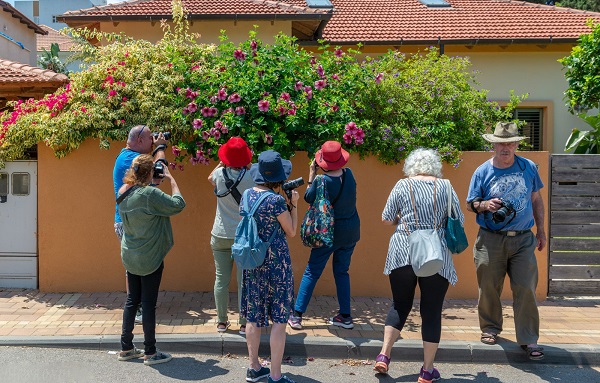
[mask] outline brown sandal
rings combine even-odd
[[[521,348],[527,353],[530,360],[540,360],[544,358],[544,353],[542,352],[543,348],[536,345],[536,346],[521,345]]]
[[[499,334],[491,333],[487,333],[485,332],[481,334],[480,341],[485,344],[491,345],[495,345],[497,343],[498,335]]]

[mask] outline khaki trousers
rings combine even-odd
[[[227,323],[228,317],[229,293],[229,286],[231,281],[234,262],[232,258],[231,249],[234,239],[219,238],[211,235],[211,241],[210,243],[213,253],[216,271],[214,289],[214,298],[219,322]],[[238,295],[237,303],[238,313],[240,307],[242,292],[242,270],[236,268],[236,272]],[[246,325],[246,319],[240,316],[239,325]]]
[[[516,336],[517,343],[521,345],[536,344],[539,337],[539,315],[536,301],[535,292],[538,281],[538,274],[537,263],[534,252],[537,245],[537,241],[534,234],[530,231],[512,237],[490,232],[480,229],[473,251],[479,289],[479,297],[478,310],[481,332],[500,334],[503,328],[502,305],[500,298],[506,274],[509,276],[512,293]]]

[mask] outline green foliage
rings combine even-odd
[[[575,128],[572,131],[570,136],[567,141],[564,150],[568,152],[574,150],[574,154],[600,154],[600,116],[596,115],[587,115],[583,113],[578,116],[585,121],[589,125],[593,128],[593,130],[585,131],[581,131]]]
[[[380,84],[370,84],[362,94],[361,101],[364,109],[362,115],[374,123],[367,132],[366,145],[385,163],[395,163],[405,158],[407,154],[417,147],[424,147],[437,149],[444,161],[459,166],[461,151],[490,149],[485,146],[481,136],[485,129],[499,121],[511,120],[510,114],[519,99],[511,95],[511,102],[504,110],[495,103],[487,101],[487,90],[475,90],[475,73],[468,71],[471,62],[466,58],[452,57],[440,55],[436,48],[431,48],[423,54],[414,55],[408,58],[398,52],[391,52],[370,64],[381,80]]]
[[[566,71],[565,76],[569,85],[565,95],[567,102],[567,106],[572,113],[584,109],[592,109],[598,107],[600,100],[600,60],[597,59],[600,57],[600,24],[594,24],[592,20],[588,20],[588,24],[592,29],[591,33],[580,36],[578,45],[573,48],[570,55],[562,59],[558,60]]]
[[[62,73],[68,76],[69,72],[66,68],[65,64],[60,61],[59,55],[60,49],[57,43],[52,43],[50,51],[48,51],[44,48],[41,56],[38,60],[38,65],[42,68],[46,69],[51,70],[57,73]]]
[[[562,0],[558,1],[556,5],[563,7],[572,8],[582,10],[592,11],[596,12],[600,12],[600,2],[596,1],[588,0]]]

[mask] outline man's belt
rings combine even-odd
[[[480,227],[480,229],[491,233],[503,235],[508,237],[512,237],[525,233],[531,232],[531,230],[530,229],[526,230],[516,230],[500,231],[496,231],[485,228],[484,227]]]

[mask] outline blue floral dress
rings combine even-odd
[[[293,274],[290,253],[285,233],[276,217],[288,210],[284,198],[278,194],[273,194],[265,198],[255,214],[260,237],[267,242],[274,230],[278,230],[267,252],[264,263],[258,268],[243,271],[241,314],[249,322],[256,323],[257,328],[269,326],[269,319],[274,323],[286,323],[293,307],[294,285]],[[250,209],[258,198],[261,193],[249,188],[248,203]]]

